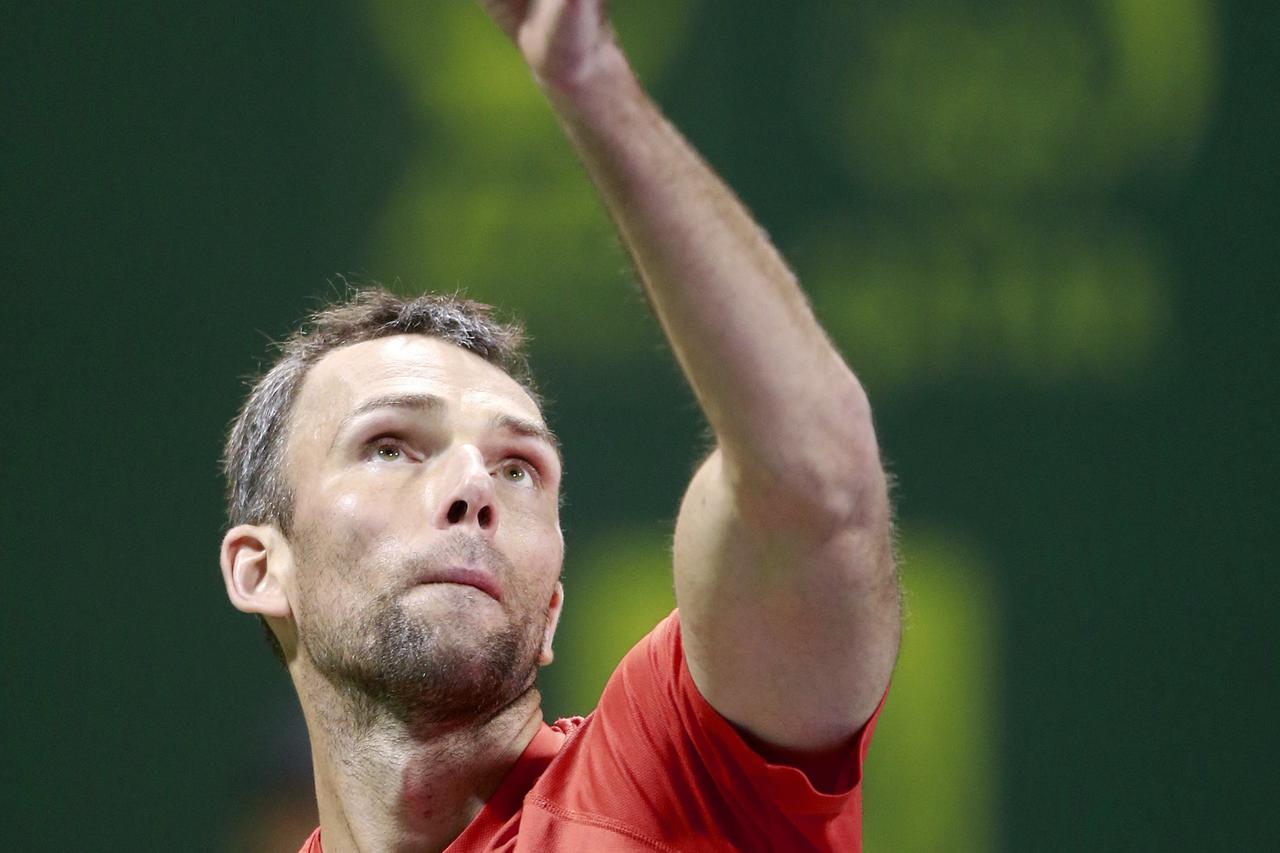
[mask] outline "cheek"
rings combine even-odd
[[[353,545],[361,545],[381,538],[395,523],[395,505],[384,501],[379,502],[369,495],[358,491],[349,490],[328,495],[322,504],[316,507],[315,519],[318,525],[327,530],[331,536],[338,537]]]
[[[543,610],[560,576],[563,564],[564,548],[558,525],[548,524],[544,520],[540,525],[523,532],[518,541],[522,554],[512,555],[518,566],[522,567],[529,596],[528,605]]]
[[[328,514],[330,523],[351,529],[363,527],[368,523],[364,518],[369,514],[362,512],[362,505],[358,494],[348,492],[338,495],[332,504]]]
[[[521,496],[500,498],[499,506],[504,515],[507,524],[520,531],[522,535],[534,536],[549,535],[559,536],[559,514],[558,503],[540,495],[523,495]]]
[[[558,513],[555,509],[531,503],[512,502],[502,508],[503,515],[500,528],[504,528],[510,539],[529,555],[558,554],[563,550],[563,540],[560,531]]]
[[[358,493],[348,492],[330,495],[319,495],[311,501],[304,516],[300,512],[298,520],[300,581],[313,593],[329,597],[339,594],[360,582],[358,568],[368,560],[371,544],[381,538],[387,519],[363,502]]]

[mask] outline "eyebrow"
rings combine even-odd
[[[447,402],[444,398],[430,394],[394,394],[373,398],[361,404],[342,418],[335,432],[331,447],[337,444],[352,422],[369,413],[383,409],[396,409],[428,413],[437,412],[447,407]],[[552,448],[558,458],[562,458],[560,442],[550,429],[535,422],[509,414],[500,414],[492,417],[488,428],[502,430],[544,442]]]
[[[335,432],[334,444],[353,421],[371,412],[382,409],[396,409],[429,412],[439,411],[446,406],[446,401],[439,396],[427,394],[396,394],[377,397],[364,402],[342,418]]]
[[[558,458],[562,458],[561,448],[559,440],[549,428],[528,420],[511,415],[494,415],[489,424],[490,429],[499,429],[544,442],[552,448]]]

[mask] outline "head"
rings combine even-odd
[[[368,289],[317,313],[281,346],[281,356],[255,385],[232,427],[225,454],[231,527],[223,539],[221,561],[228,594],[237,608],[260,616],[291,672],[313,671],[362,706],[433,724],[464,721],[496,711],[531,687],[539,665],[551,661],[551,641],[562,603],[563,542],[558,521],[560,457],[530,384],[519,328],[494,322],[488,307],[447,295],[404,300],[382,289]]]

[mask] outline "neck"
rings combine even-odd
[[[381,853],[385,851],[443,851],[477,815],[542,724],[540,694],[532,687],[490,718],[452,725],[418,725],[345,696],[318,674],[295,671],[294,675],[311,739],[318,809],[325,853]]]

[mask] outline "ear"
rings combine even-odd
[[[548,606],[548,616],[538,663],[541,667],[551,663],[553,659],[552,643],[562,610],[564,598],[564,592],[562,583],[557,581]]]
[[[291,608],[283,580],[289,561],[288,543],[273,525],[239,525],[229,530],[224,536],[221,547],[221,568],[228,596],[232,604],[241,611],[269,617],[285,618],[291,616]]]

